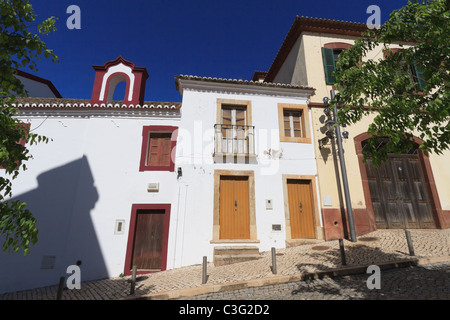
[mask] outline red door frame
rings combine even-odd
[[[127,245],[124,272],[125,275],[132,275],[132,260],[134,243],[134,239],[136,227],[136,218],[138,210],[164,210],[164,225],[163,238],[161,258],[161,266],[160,270],[162,271],[166,270],[167,264],[167,258],[168,240],[170,220],[170,214],[171,204],[133,204],[132,207],[129,228],[128,241]],[[152,273],[158,271],[137,271],[138,274]]]

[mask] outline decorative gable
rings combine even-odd
[[[119,56],[117,59],[107,62],[102,66],[93,66],[96,73],[92,95],[90,103],[93,105],[97,104],[99,105],[112,103],[115,89],[118,84],[122,82],[126,82],[126,89],[123,104],[128,105],[143,105],[145,92],[145,84],[148,77],[147,71],[145,67],[137,67],[132,63]]]

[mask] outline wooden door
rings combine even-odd
[[[433,218],[430,197],[427,190],[425,177],[420,162],[419,156],[416,154],[392,155],[378,168],[373,167],[371,159],[367,159],[366,164],[366,168],[374,214],[377,228],[397,229],[404,228],[435,228],[435,223]]]
[[[247,176],[243,177],[239,176],[222,176],[220,179],[220,239],[250,239],[250,228],[249,205],[249,180]]]
[[[137,266],[138,269],[145,270],[160,270],[161,268],[162,251],[164,228],[164,219],[165,211],[160,209],[156,209],[154,210],[138,210],[136,216],[136,223],[134,241],[133,245],[132,266]]]
[[[287,182],[290,222],[291,230],[291,239],[315,238],[314,215],[314,211],[311,180],[300,180],[288,179]]]

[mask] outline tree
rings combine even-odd
[[[0,132],[0,164],[9,178],[0,176],[0,234],[3,242],[2,246],[4,251],[12,251],[17,252],[22,247],[25,254],[29,253],[31,244],[36,244],[38,231],[36,227],[36,220],[30,211],[26,208],[26,204],[18,200],[13,201],[5,199],[12,197],[12,180],[18,176],[20,169],[26,170],[25,162],[33,158],[24,142],[31,145],[41,142],[49,142],[48,138],[28,131],[30,127],[15,117],[19,111],[10,105],[14,102],[16,96],[27,97],[23,84],[14,75],[19,68],[27,68],[37,71],[37,61],[43,56],[57,62],[57,57],[40,38],[38,34],[46,35],[55,30],[55,17],[49,18],[38,24],[34,24],[36,19],[32,5],[26,0],[0,0]],[[37,33],[33,33],[33,29],[37,29]]]
[[[378,166],[387,159],[387,153],[403,153],[410,149],[413,143],[413,132],[416,131],[423,142],[420,147],[427,156],[431,152],[438,154],[449,148],[450,136],[449,66],[450,48],[448,37],[450,33],[450,2],[443,0],[418,1],[414,0],[398,10],[392,12],[388,21],[378,29],[369,30],[356,40],[354,46],[340,54],[335,73],[337,87],[339,91],[334,102],[339,106],[338,117],[341,124],[351,124],[359,121],[370,113],[375,113],[374,121],[369,126],[367,131],[372,135],[364,149],[364,159],[372,157],[374,165]],[[383,59],[376,61],[366,58],[368,52],[374,50],[383,50],[385,54]],[[393,44],[398,44],[401,49],[396,51],[389,48]],[[377,143],[384,137],[388,137],[386,145]]]

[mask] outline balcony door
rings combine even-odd
[[[245,106],[239,106],[223,105],[221,111],[221,118],[222,152],[230,154],[248,154],[249,148],[249,143],[247,125],[248,124],[247,117],[247,110]]]

